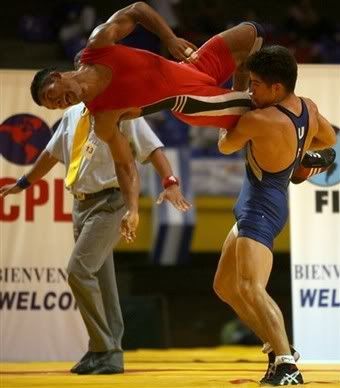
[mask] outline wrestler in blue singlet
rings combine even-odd
[[[298,142],[295,159],[292,164],[285,169],[281,171],[273,173],[265,171],[259,167],[252,153],[250,141],[247,146],[246,165],[246,173],[241,191],[234,209],[234,214],[237,219],[238,237],[247,237],[257,241],[263,244],[272,250],[273,246],[273,241],[285,225],[288,214],[288,205],[287,190],[291,175],[296,167],[300,164],[302,156],[302,152],[309,127],[309,115],[305,102],[300,98],[302,106],[301,116],[297,116],[280,105],[276,105],[276,108],[289,117],[294,125]]]

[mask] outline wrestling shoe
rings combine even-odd
[[[304,383],[302,375],[295,364],[283,363],[277,365],[274,374],[263,384],[275,386],[292,385],[296,385]]]
[[[275,359],[276,357],[274,352],[272,351],[271,351],[267,354],[268,356],[268,365],[266,373],[260,381],[261,384],[263,384],[267,383],[267,379],[268,380],[274,375],[275,371]],[[291,354],[294,358],[295,362],[297,362],[299,360],[300,356],[299,352],[298,352],[294,349],[292,345],[290,345]]]
[[[325,172],[327,170],[327,174],[333,173],[336,166],[335,161],[336,155],[336,151],[330,147],[326,149],[317,151],[307,151],[301,161],[301,163],[295,170],[291,178],[291,182],[295,184],[299,184],[303,182],[312,176],[318,174]]]

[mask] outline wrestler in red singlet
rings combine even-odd
[[[92,113],[105,110],[114,110],[127,108],[142,108],[142,116],[164,109],[171,109],[176,117],[189,124],[193,125],[232,128],[237,122],[240,116],[250,108],[250,98],[247,92],[235,92],[219,86],[230,78],[235,69],[235,64],[232,56],[223,39],[219,36],[215,36],[203,45],[197,52],[198,58],[192,63],[179,63],[171,61],[150,52],[117,44],[97,49],[85,48],[80,61],[86,64],[98,64],[108,66],[112,72],[112,81],[105,91],[93,99],[87,106]]]

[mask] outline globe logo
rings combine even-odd
[[[6,160],[19,165],[28,165],[33,164],[47,144],[51,137],[51,132],[47,124],[39,118],[30,114],[16,114],[5,120],[0,126],[0,152]]]
[[[340,183],[340,131],[338,127],[334,126],[333,127],[337,135],[337,140],[336,145],[332,147],[336,152],[336,157],[335,161],[328,170],[320,174],[318,174],[308,179],[312,183],[319,186],[332,186]]]

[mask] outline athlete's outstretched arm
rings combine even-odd
[[[323,149],[328,148],[336,144],[336,136],[335,131],[331,124],[329,123],[327,119],[323,117],[319,112],[318,115],[318,130],[311,143],[309,147],[307,147],[311,150],[319,150]]]
[[[164,201],[169,201],[176,209],[184,212],[191,208],[191,204],[186,200],[181,191],[180,187],[179,182],[174,180],[174,184],[167,186],[160,194],[156,202],[158,205]],[[173,171],[169,161],[164,153],[161,148],[158,148],[150,154],[148,158],[159,175],[163,181],[169,177],[173,177]]]
[[[168,48],[171,54],[177,59],[187,61],[187,55],[185,55],[185,50],[189,47],[194,50],[198,49],[194,45],[187,41],[176,36],[163,18],[152,8],[144,2],[137,2],[120,10],[114,14],[104,23],[95,28],[90,37],[87,45],[88,47],[97,48],[106,46],[119,41],[131,33],[135,28],[138,23],[150,31],[157,35]]]

